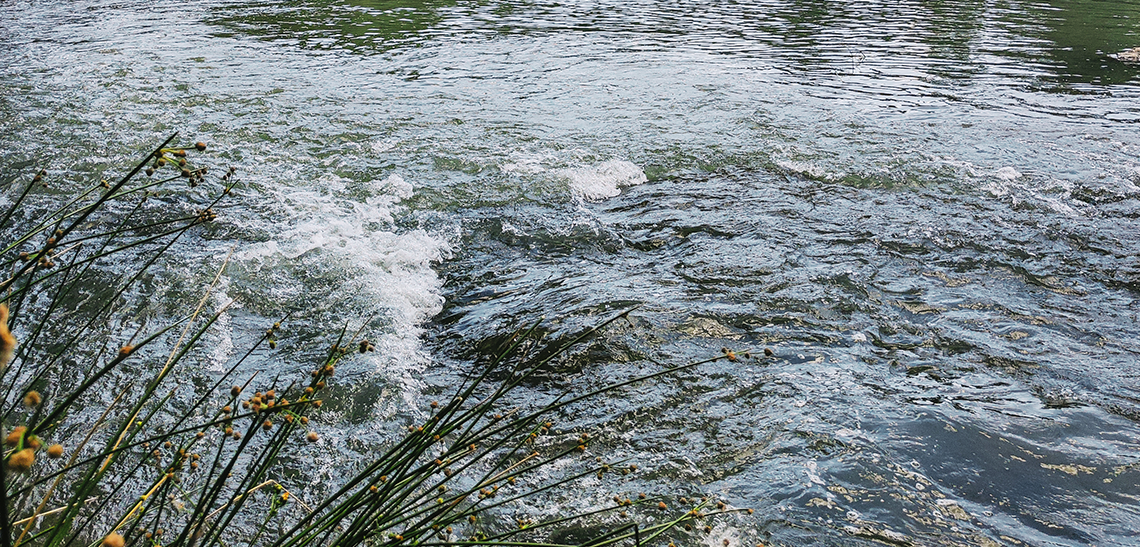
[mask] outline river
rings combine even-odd
[[[598,453],[634,459],[645,470],[619,488],[660,493],[708,493],[755,514],[723,521],[693,542],[792,545],[1140,545],[1140,302],[1140,70],[1109,55],[1140,45],[1140,1],[1011,1],[438,1],[154,2],[82,0],[74,2],[4,1],[0,9],[0,172],[42,162],[61,180],[80,181],[127,164],[172,132],[210,143],[210,160],[239,168],[241,185],[210,228],[179,248],[141,315],[158,322],[182,311],[234,247],[217,302],[236,302],[211,334],[201,376],[216,373],[275,318],[293,312],[278,351],[255,365],[285,378],[305,369],[345,324],[370,332],[378,351],[345,364],[325,416],[327,438],[351,459],[395,435],[393,426],[495,351],[505,333],[545,317],[549,337],[566,336],[629,308],[630,315],[521,392],[521,398],[589,387],[720,354],[722,346],[756,358],[719,361],[566,410],[558,427],[593,430]],[[603,503],[601,490],[563,503]],[[312,472],[335,478],[337,463]]]

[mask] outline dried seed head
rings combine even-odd
[[[235,397],[239,395],[243,389],[239,386],[237,385],[233,385],[231,389],[231,396]]]
[[[10,362],[17,344],[15,337],[11,333],[8,326],[8,321],[9,311],[6,303],[0,303],[0,371]]]
[[[273,425],[274,424],[268,419],[263,422],[262,427],[263,429],[268,431],[268,430],[272,429]]]
[[[764,351],[765,356],[770,357],[774,355],[774,354],[773,350],[769,348],[765,348]]]
[[[125,345],[119,349],[118,355],[121,357],[125,357],[131,354],[134,348],[130,345]]]
[[[319,435],[315,432],[310,431],[307,435],[306,438],[308,442],[313,443],[318,441],[319,439]]]
[[[125,543],[124,537],[115,531],[104,538],[101,543],[101,547],[123,547]]]
[[[38,437],[33,435],[30,435],[25,438],[25,445],[33,449],[33,450],[37,450],[42,447],[42,441]]]
[[[9,469],[15,472],[25,473],[29,472],[35,460],[35,451],[31,448],[25,448],[9,456],[7,464]]]
[[[306,425],[309,423],[309,419],[307,417],[303,416],[300,418],[301,424]]]
[[[195,149],[200,152],[205,151],[206,147],[206,143],[200,141],[195,143]]]
[[[63,456],[64,451],[63,447],[59,444],[54,444],[47,449],[47,454],[49,458],[56,459]]]
[[[658,508],[661,510],[666,510],[668,507],[666,503],[662,501],[660,503],[659,501]]]
[[[25,396],[23,400],[24,405],[29,408],[33,408],[39,406],[42,402],[42,398],[40,394],[36,391],[29,391]]]
[[[17,426],[8,434],[4,442],[6,446],[13,447],[17,446],[27,430],[26,426]]]

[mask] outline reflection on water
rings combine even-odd
[[[1138,71],[1136,66],[1129,66],[1108,56],[1140,45],[1140,3],[1134,1],[1116,2],[1106,2],[1094,0],[1051,1],[1041,9],[1041,19],[1044,24],[1042,36],[1051,43],[1048,53],[1056,64],[1056,81],[1061,84],[1082,83],[1100,85],[1124,84],[1136,81]]]
[[[878,2],[728,2],[724,1],[543,3],[537,2],[381,1],[358,0],[255,4],[217,8],[213,22],[242,33],[299,47],[360,53],[379,52],[463,36],[568,33],[590,33],[614,40],[633,38],[625,47],[649,50],[694,49],[717,54],[768,59],[782,69],[841,73],[913,68],[944,78],[964,78],[990,71],[1043,78],[1061,84],[1079,83],[1108,85],[1132,82],[1139,70],[1109,58],[1108,54],[1140,45],[1140,20],[1135,17],[1140,3],[1075,0],[1010,6],[977,0]]]
[[[753,351],[758,358],[715,363],[566,412],[560,427],[594,429],[599,453],[639,458],[647,473],[621,484],[631,491],[715,493],[757,511],[755,519],[690,543],[821,545],[1122,545],[1136,542],[1140,518],[1135,502],[1140,389],[1133,373],[1139,349],[1140,147],[1137,69],[1107,55],[1139,44],[1135,2],[844,1],[350,2],[216,2],[174,9],[180,17],[141,17],[136,10],[89,0],[88,9],[0,8],[0,130],[17,137],[0,143],[4,167],[63,142],[128,139],[183,123],[246,173],[247,188],[187,260],[202,259],[238,240],[229,290],[245,307],[234,324],[256,327],[262,318],[299,311],[298,332],[358,321],[364,308],[383,337],[382,357],[347,364],[327,419],[338,422],[346,453],[368,454],[425,391],[441,391],[500,342],[502,333],[546,315],[553,338],[635,305],[635,313],[518,396],[589,387],[733,348]],[[111,161],[76,148],[58,147],[77,174]],[[285,353],[286,377],[307,356]]]
[[[256,36],[282,44],[314,49],[363,53],[413,46],[423,40],[422,33],[440,22],[439,8],[446,6],[455,6],[456,0],[391,1],[387,0],[349,0],[336,2],[256,3],[218,9],[221,17],[215,21],[236,32]],[[229,16],[236,9],[240,15]],[[228,33],[217,33],[218,37]]]

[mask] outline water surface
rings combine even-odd
[[[1126,545],[1137,541],[1138,328],[1140,163],[1140,70],[1109,55],[1140,44],[1140,4],[1133,2],[656,2],[323,1],[146,5],[89,1],[67,4],[15,2],[0,8],[2,168],[42,160],[70,180],[121,164],[173,130],[210,143],[217,157],[242,169],[242,190],[212,230],[185,247],[167,274],[182,283],[201,283],[237,241],[222,300],[238,302],[215,338],[214,371],[282,312],[299,312],[291,327],[298,337],[260,365],[288,377],[314,356],[311,341],[361,323],[379,339],[378,351],[347,366],[326,421],[347,458],[385,441],[396,423],[492,352],[505,332],[545,317],[552,339],[634,307],[632,314],[519,396],[575,390],[718,354],[723,346],[758,358],[720,361],[567,411],[560,427],[595,430],[599,454],[633,457],[646,471],[618,488],[665,493],[709,493],[756,512],[687,541],[788,545]],[[170,289],[148,314],[173,316],[189,296]],[[601,502],[612,485],[592,486],[564,503]]]

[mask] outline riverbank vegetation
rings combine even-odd
[[[556,422],[558,410],[611,390],[700,364],[668,368],[587,393],[562,393],[528,407],[507,402],[509,393],[597,332],[594,328],[570,340],[544,341],[535,326],[514,332],[495,361],[470,372],[449,397],[423,403],[412,423],[370,460],[334,474],[338,479],[317,499],[296,491],[311,473],[299,462],[320,462],[335,447],[321,440],[322,395],[337,381],[337,365],[375,349],[364,332],[341,331],[300,381],[283,381],[250,371],[250,362],[273,350],[290,318],[268,320],[262,337],[215,372],[188,374],[207,359],[203,341],[228,310],[211,298],[225,271],[224,263],[194,298],[198,303],[176,320],[148,317],[134,304],[146,301],[166,257],[182,240],[213,221],[236,185],[235,169],[215,170],[200,163],[206,144],[176,145],[173,135],[119,178],[93,181],[74,193],[42,169],[4,175],[0,227],[4,278],[0,283],[0,387],[3,391],[4,465],[0,465],[1,545],[75,546],[336,545],[657,545],[701,541],[713,518],[738,511],[682,488],[668,496],[621,492],[619,477],[638,472],[635,462],[609,460],[590,451],[591,432],[561,428]],[[555,516],[536,518],[525,508],[554,501],[556,492],[613,487],[612,503],[578,511],[559,506]],[[738,357],[727,351],[712,359]],[[596,328],[624,317],[621,313]]]

